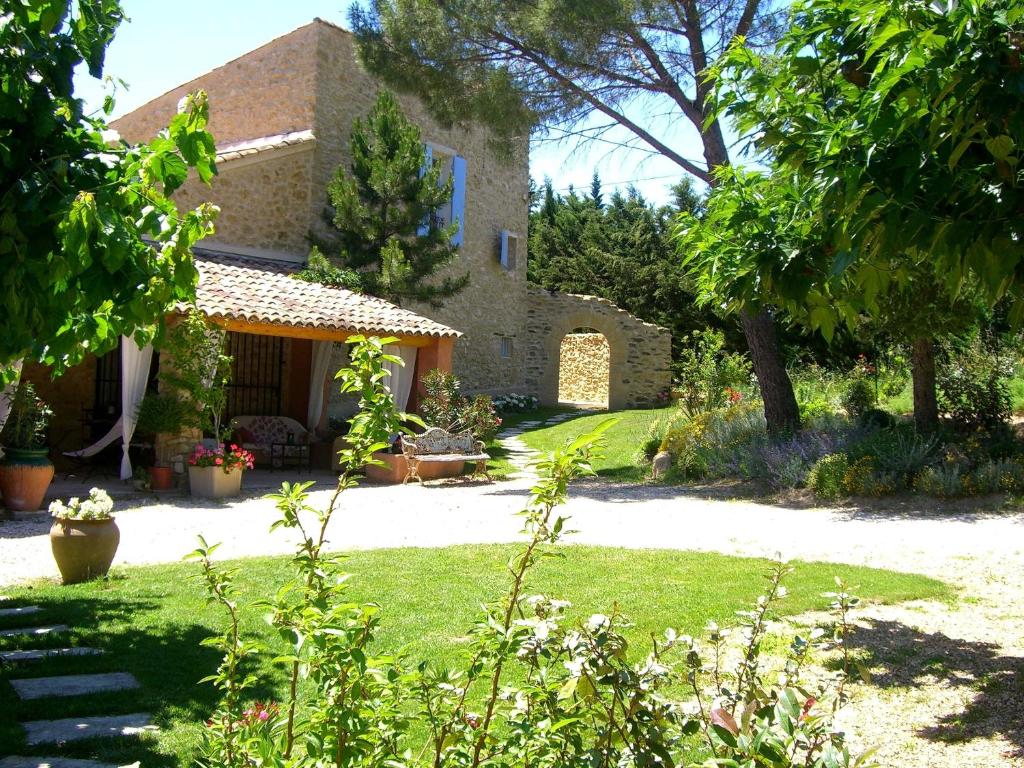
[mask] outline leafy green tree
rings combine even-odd
[[[472,120],[488,126],[497,143],[507,147],[538,129],[600,142],[610,128],[625,129],[632,137],[621,144],[641,146],[676,163],[683,171],[708,184],[715,183],[714,169],[731,162],[722,127],[709,107],[713,81],[706,76],[736,40],[756,50],[777,40],[780,13],[773,0],[659,0],[639,3],[634,0],[555,0],[543,3],[509,3],[496,0],[373,0],[367,9],[356,4],[349,15],[364,65],[396,89],[416,93],[439,121],[450,123]],[[787,429],[799,424],[799,413],[770,312],[743,312],[740,318],[761,387],[767,421],[773,429]],[[679,147],[680,125],[686,125],[701,138],[703,160],[692,159]]]
[[[26,356],[51,365],[57,373],[81,361],[87,353],[101,354],[115,347],[121,334],[147,341],[171,305],[193,299],[197,276],[190,247],[212,231],[217,208],[208,204],[180,214],[170,197],[194,169],[205,183],[215,174],[215,143],[207,130],[207,99],[202,92],[189,96],[167,130],[150,143],[136,146],[108,141],[106,120],[114,104],[108,96],[101,116],[88,116],[72,88],[72,73],[82,63],[93,77],[102,77],[105,51],[124,15],[117,0],[23,0],[6,4],[0,30],[0,82],[4,83],[0,103],[0,260],[3,264],[0,295],[4,310],[0,323],[0,368]]]
[[[357,118],[352,128],[350,173],[340,166],[327,190],[334,210],[331,217],[332,231],[314,236],[319,248],[332,256],[342,268],[359,272],[365,291],[397,303],[410,298],[437,306],[469,284],[469,275],[431,279],[457,256],[458,248],[452,241],[459,228],[459,222],[442,222],[435,213],[452,199],[452,181],[440,184],[441,162],[430,162],[418,127],[406,118],[392,93],[381,91],[366,121]]]
[[[793,7],[793,25],[774,56],[765,57],[737,46],[714,73],[720,104],[781,167],[795,172],[804,187],[818,191],[812,210],[813,226],[822,233],[823,247],[789,261],[821,290],[845,299],[816,303],[808,319],[823,330],[864,313],[889,325],[892,321],[912,334],[915,380],[915,415],[920,426],[934,426],[937,421],[934,378],[936,333],[970,318],[978,290],[993,301],[1005,295],[1013,297],[1013,319],[1024,319],[1022,276],[1020,143],[1024,140],[1024,74],[1021,70],[1022,8],[1010,0],[979,3],[927,4],[873,1],[855,6],[835,0],[808,0]]]
[[[781,169],[772,174],[723,168],[701,219],[683,214],[677,224],[678,246],[698,290],[701,303],[734,309],[769,305],[779,307],[787,317],[808,328],[818,328],[829,341],[845,327],[862,336],[881,335],[904,342],[911,348],[915,418],[919,429],[933,430],[938,424],[935,365],[935,341],[947,334],[962,332],[980,316],[981,307],[967,296],[953,297],[941,288],[930,271],[904,272],[898,280],[886,280],[885,296],[876,298],[873,307],[866,302],[855,272],[836,272],[832,269],[834,248],[819,219],[820,194],[805,182]],[[875,269],[874,265],[863,263],[859,270]]]

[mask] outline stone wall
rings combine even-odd
[[[536,288],[529,288],[527,308],[526,392],[536,394],[544,405],[556,404],[559,399],[559,362],[562,339],[580,328],[604,334],[609,346],[609,408],[616,409],[650,406],[656,404],[658,394],[670,386],[671,337],[669,330],[642,321],[617,307],[610,301],[595,297],[558,293]]]
[[[607,407],[609,394],[610,350],[607,339],[601,333],[573,333],[563,337],[560,347],[558,378],[558,398],[560,402],[566,402],[595,405]]]

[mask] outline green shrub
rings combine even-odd
[[[844,479],[850,466],[849,457],[843,453],[837,453],[824,456],[816,462],[809,474],[807,484],[816,497],[829,500],[835,500],[845,495]]]
[[[881,496],[890,494],[906,486],[902,476],[891,472],[880,471],[871,456],[866,456],[851,462],[843,478],[843,488],[848,495],[859,496]]]
[[[925,468],[916,478],[914,482],[914,489],[920,493],[941,498],[954,498],[967,495],[970,487],[967,473],[962,465],[956,462],[945,462],[938,465]]]
[[[1017,458],[989,461],[978,466],[971,474],[967,488],[972,494],[982,495],[1002,492],[1015,493],[1024,492],[1024,460]]]
[[[946,365],[940,367],[936,377],[939,408],[950,416],[955,425],[961,430],[984,429],[993,429],[1006,422],[1011,414],[1012,406],[1007,380],[1011,370],[1006,361],[997,352],[984,348],[979,341],[954,355]]]
[[[853,459],[870,458],[875,471],[885,475],[894,480],[897,487],[909,487],[914,476],[927,466],[935,461],[938,453],[939,441],[935,436],[918,434],[912,426],[907,426],[869,432],[866,438],[850,446],[848,452]]]
[[[856,419],[860,417],[875,405],[876,401],[874,385],[866,379],[857,377],[853,379],[849,384],[843,396],[842,405],[850,417]]]
[[[750,382],[751,365],[744,355],[724,351],[725,336],[718,330],[697,331],[683,339],[683,350],[678,360],[673,364],[679,407],[690,417],[725,406],[731,402],[738,402],[741,397],[739,389]]]
[[[877,408],[870,408],[861,414],[858,420],[860,425],[868,429],[891,429],[895,427],[897,423],[895,417],[883,409]]]
[[[194,408],[177,396],[167,393],[147,393],[143,398],[138,408],[136,429],[139,434],[177,434],[185,426],[198,425],[198,414]]]

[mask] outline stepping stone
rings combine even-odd
[[[32,627],[28,627],[0,630],[0,637],[11,637],[27,635],[43,635],[67,632],[69,626],[61,624],[55,625]]]
[[[21,607],[4,609],[0,609],[0,618],[24,616],[42,612],[42,609],[38,606],[33,605]]]
[[[95,717],[67,718],[66,719],[33,721],[22,724],[26,734],[26,744],[30,746],[46,743],[56,743],[103,737],[129,736],[158,730],[151,722],[151,716],[147,713],[135,713],[126,715]]]
[[[74,759],[59,757],[32,757],[10,756],[0,760],[0,768],[119,768],[116,766],[91,760]]]
[[[99,649],[84,647],[74,647],[72,648],[38,649],[30,650],[19,650],[0,652],[0,662],[15,663],[37,661],[55,657],[100,655],[104,652]],[[4,768],[1,763],[0,768]]]
[[[31,700],[52,697],[65,697],[105,692],[138,689],[140,685],[134,676],[128,673],[103,673],[97,674],[69,675],[9,680],[21,700]]]

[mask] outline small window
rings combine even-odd
[[[501,266],[508,271],[515,271],[517,262],[519,236],[515,233],[503,229],[500,234],[500,251],[499,255]]]
[[[513,354],[513,338],[508,336],[500,336],[500,356],[503,358],[511,358]]]

